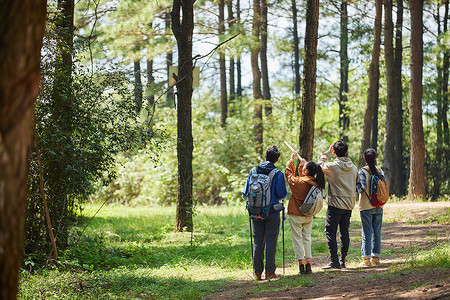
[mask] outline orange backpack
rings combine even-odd
[[[381,174],[375,175],[369,170],[371,169],[363,168],[365,170],[369,172],[370,174],[369,185],[371,194],[370,195],[366,193],[369,199],[370,199],[371,205],[376,207],[379,206],[383,206],[389,199],[389,189],[387,180],[386,180],[384,175]]]

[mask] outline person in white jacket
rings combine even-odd
[[[330,262],[322,269],[338,269],[346,267],[345,263],[350,243],[349,233],[349,229],[351,214],[357,198],[356,183],[359,181],[357,168],[347,156],[348,152],[348,147],[345,142],[339,140],[330,146],[329,150],[323,153],[318,162],[328,180],[328,185],[327,200],[328,206],[326,214],[325,233],[328,246],[330,253]],[[341,245],[341,257],[339,261],[336,235],[338,226],[339,226]],[[332,154],[336,154],[336,159],[332,162],[327,162]]]

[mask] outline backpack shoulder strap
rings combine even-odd
[[[273,168],[275,169],[271,170],[269,174],[268,174],[270,182],[272,182],[272,181],[276,174],[277,173],[280,171],[278,168]]]
[[[366,172],[370,172],[368,173],[372,175],[372,173],[369,168],[363,167],[362,169],[368,171]]]

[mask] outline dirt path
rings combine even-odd
[[[323,271],[319,268],[327,262],[326,256],[314,257],[313,274],[304,278],[310,278],[309,285],[292,288],[286,288],[281,290],[269,292],[258,292],[258,290],[269,290],[265,285],[276,283],[266,281],[256,282],[250,279],[239,281],[228,286],[226,290],[212,295],[210,299],[450,299],[450,269],[436,268],[423,268],[412,270],[395,271],[395,267],[405,263],[411,254],[411,247],[420,250],[430,249],[437,243],[450,243],[450,223],[438,224],[437,220],[450,214],[450,202],[437,202],[435,203],[387,203],[384,212],[384,221],[382,233],[382,251],[388,254],[383,254],[381,266],[373,268],[358,268],[358,261],[350,262],[347,269],[331,271]],[[276,279],[280,284],[274,287],[280,288],[286,280],[297,278],[297,266],[287,266],[283,279]],[[351,238],[360,237],[360,229],[352,229]]]

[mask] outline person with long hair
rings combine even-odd
[[[383,210],[382,206],[372,207],[369,195],[371,193],[370,180],[371,175],[384,176],[382,169],[376,166],[377,153],[374,149],[369,148],[364,151],[363,157],[366,163],[364,167],[359,170],[359,182],[356,187],[358,192],[360,193],[359,200],[359,206],[362,229],[362,244],[361,249],[363,262],[361,262],[360,266],[365,267],[375,266],[380,264],[381,240],[381,230],[382,226]]]
[[[298,169],[299,176],[295,176],[295,166],[294,162],[297,152],[293,151],[289,161],[286,166],[285,175],[292,193],[288,205],[287,212],[291,226],[293,246],[294,247],[295,257],[298,261],[299,267],[299,274],[312,274],[311,261],[312,257],[311,248],[311,237],[313,216],[304,216],[299,210],[312,186],[315,186],[322,190],[325,185],[324,175],[320,166],[313,161],[307,162],[302,157]]]

